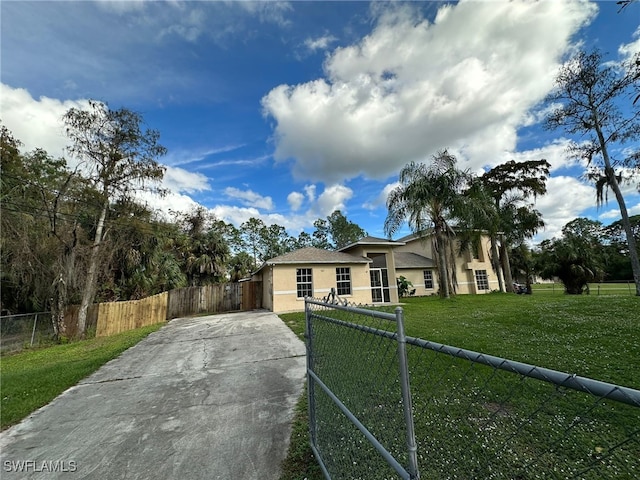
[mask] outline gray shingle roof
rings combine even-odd
[[[404,245],[404,243],[392,240],[386,238],[382,238],[370,236],[367,236],[362,238],[357,241],[339,249],[339,251],[344,251],[349,249],[357,245]]]
[[[409,268],[435,268],[435,263],[433,259],[411,252],[398,252],[394,252],[394,257],[395,265],[396,269]]]
[[[361,256],[357,256],[337,251],[330,251],[313,247],[309,247],[296,250],[274,258],[267,260],[264,265],[291,264],[326,263],[370,263],[371,260]]]

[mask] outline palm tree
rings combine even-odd
[[[600,222],[590,220],[582,218],[577,218],[563,227],[562,232],[562,237],[543,241],[540,246],[540,252],[537,259],[540,274],[545,278],[558,277],[563,284],[567,294],[581,294],[588,291],[588,283],[601,280],[603,272],[602,244],[599,238],[601,227]]]
[[[493,211],[493,215],[477,216],[476,219],[483,221],[479,228],[483,228],[490,233],[492,262],[498,263],[496,272],[501,283],[500,271],[502,269],[507,291],[513,291],[512,278],[508,252],[511,245],[517,245],[526,239],[532,237],[544,224],[540,213],[530,205],[525,205],[528,200],[546,194],[546,184],[549,174],[550,165],[545,159],[520,162],[516,162],[512,160],[494,167],[479,178],[480,188],[489,198],[484,197],[486,201],[484,207],[489,211]]]
[[[413,232],[421,236],[429,229],[433,229],[433,243],[439,277],[440,296],[448,299],[455,287],[455,272],[450,261],[453,250],[451,238],[455,235],[450,222],[460,217],[469,205],[468,198],[462,195],[462,191],[471,181],[471,176],[468,171],[461,171],[456,166],[457,161],[454,155],[449,154],[446,149],[434,155],[430,164],[412,162],[403,167],[399,175],[399,185],[390,194],[387,200],[388,213],[384,225],[385,233],[390,237],[406,221]]]

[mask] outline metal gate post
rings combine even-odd
[[[316,445],[316,422],[315,399],[315,394],[314,381],[309,373],[313,368],[313,340],[311,318],[311,308],[306,298],[305,300],[305,332],[306,346],[307,386],[309,427],[311,444],[315,449]]]
[[[36,326],[37,324],[38,314],[36,313],[34,318],[34,322],[32,332],[31,341],[30,345],[33,346],[35,337]]]
[[[406,338],[404,328],[404,313],[402,307],[397,307],[395,311],[396,316],[397,330],[398,352],[400,372],[401,386],[406,429],[406,436],[409,465],[407,471],[411,475],[411,479],[419,479],[419,474],[417,460],[417,447],[416,443],[409,378],[408,365],[406,350]]]

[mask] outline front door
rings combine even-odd
[[[372,300],[375,303],[390,303],[390,295],[388,275],[386,268],[371,268],[370,273]]]

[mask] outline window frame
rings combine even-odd
[[[313,268],[296,268],[296,298],[302,299],[313,296]]]
[[[427,269],[423,270],[423,274],[424,286],[425,289],[434,289],[433,269]],[[427,273],[428,275],[429,278],[427,278]]]
[[[351,270],[351,267],[336,267],[336,292],[338,296],[347,296],[352,295]]]
[[[475,270],[474,273],[475,273],[476,287],[478,291],[490,291],[489,284],[488,274],[486,269],[479,270]]]

